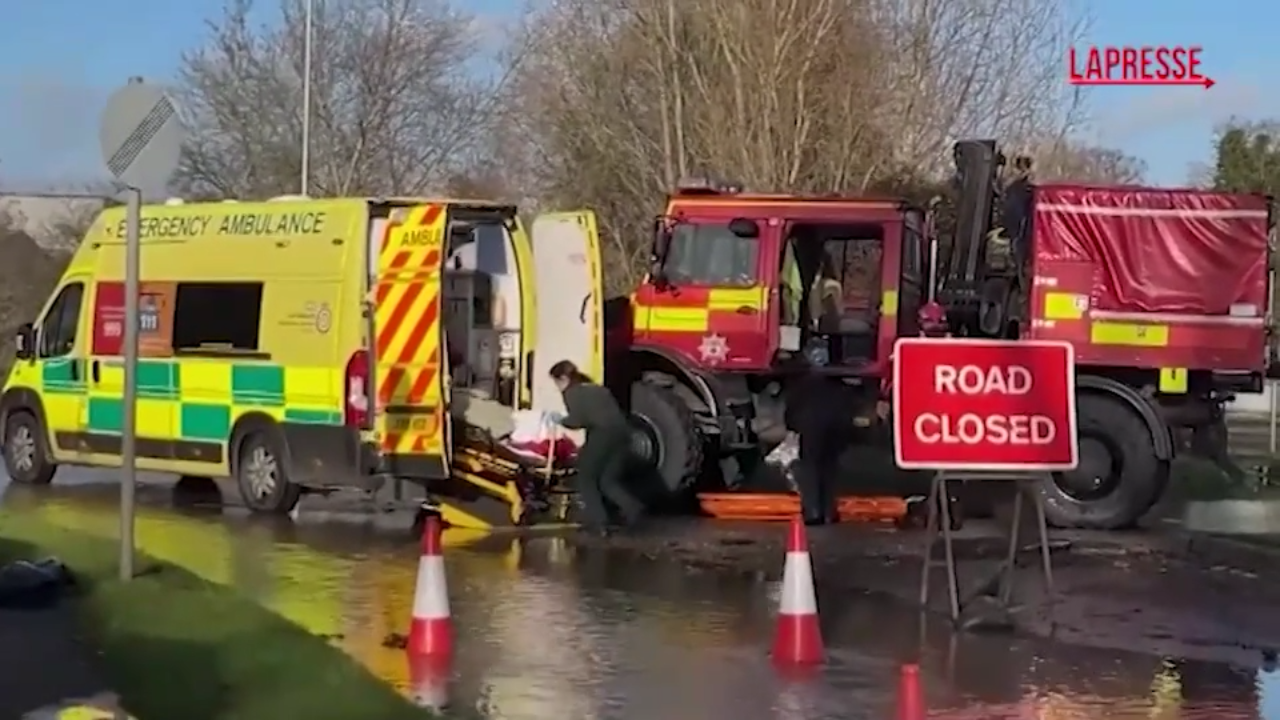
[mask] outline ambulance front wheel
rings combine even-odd
[[[287,465],[275,434],[267,430],[258,430],[245,435],[236,445],[238,452],[233,472],[242,498],[247,508],[254,512],[282,514],[292,511],[297,504],[303,488],[289,480]]]
[[[31,413],[21,409],[9,415],[4,423],[4,435],[3,458],[7,474],[15,482],[27,485],[45,485],[50,483],[57,469],[57,465],[51,461],[47,443],[47,435],[41,422]]]

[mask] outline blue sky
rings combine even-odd
[[[10,186],[84,179],[98,175],[97,118],[107,93],[133,74],[159,81],[171,77],[182,50],[199,44],[206,19],[217,15],[223,0],[43,0],[10,4],[0,31],[0,173]],[[1280,118],[1280,95],[1272,90],[1272,80],[1280,69],[1280,45],[1272,36],[1280,21],[1280,3],[1266,0],[1215,0],[1209,3],[1181,0],[1082,0],[1095,19],[1086,44],[1201,45],[1203,70],[1219,83],[1213,88],[1099,88],[1092,95],[1095,123],[1089,132],[1094,138],[1139,156],[1148,163],[1150,180],[1156,183],[1180,183],[1186,181],[1190,164],[1207,159],[1214,125],[1232,116]],[[473,0],[463,5],[490,15],[514,14],[522,0]]]

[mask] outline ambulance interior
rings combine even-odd
[[[883,245],[883,229],[877,224],[838,224],[796,223],[789,226],[781,263],[781,297],[780,326],[793,329],[792,350],[800,349],[825,351],[825,364],[857,364],[876,359],[882,288],[881,265]]]
[[[451,384],[451,412],[453,416],[495,438],[506,436],[513,430],[512,411],[518,406],[519,360],[521,353],[521,330],[524,312],[515,248],[510,231],[501,218],[480,216],[473,219],[464,214],[450,223],[443,280],[443,316]]]

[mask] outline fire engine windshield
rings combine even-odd
[[[670,281],[676,284],[694,285],[747,287],[755,285],[757,280],[758,239],[736,236],[726,224],[704,224],[682,223],[674,228],[664,269]]]

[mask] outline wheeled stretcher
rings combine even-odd
[[[577,445],[574,440],[557,432],[533,411],[517,411],[514,415],[510,409],[487,399],[470,396],[454,410],[453,477],[508,505],[510,524],[522,526],[571,521],[574,467]]]

